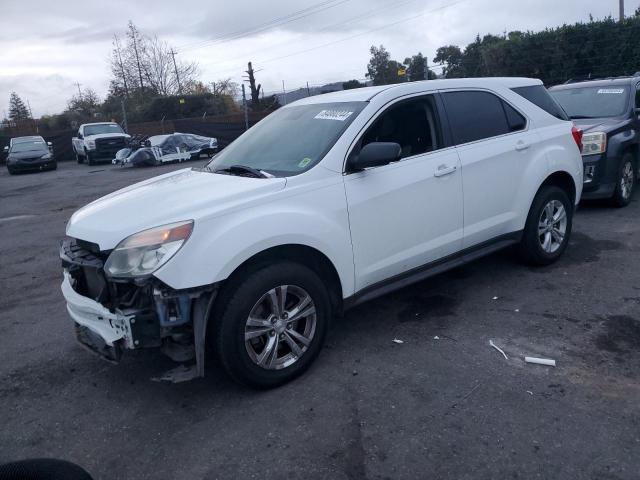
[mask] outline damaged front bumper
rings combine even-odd
[[[79,342],[94,352],[111,361],[119,361],[122,353],[123,348],[135,348],[131,333],[131,321],[135,321],[135,315],[126,315],[117,311],[113,313],[99,303],[77,293],[72,286],[72,278],[66,269],[63,273],[64,277],[61,287],[63,295],[67,303],[67,311],[76,324],[76,336]]]
[[[62,242],[60,253],[64,276],[61,289],[67,304],[67,309],[75,325],[77,341],[110,362],[118,362],[124,351],[141,348],[158,348],[175,361],[184,362],[195,361],[198,376],[204,375],[204,356],[206,320],[217,289],[215,285],[181,291],[174,290],[153,277],[123,281],[108,278],[104,273],[104,264],[109,252],[100,252],[97,245],[74,239],[68,239]]]

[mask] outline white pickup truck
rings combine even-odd
[[[119,124],[111,122],[96,123],[82,124],[79,128],[77,136],[72,139],[73,149],[78,163],[84,163],[85,159],[90,166],[99,160],[110,161],[114,158],[117,151],[126,147],[130,136],[123,131]]]

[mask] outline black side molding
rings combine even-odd
[[[344,307],[345,311],[360,304],[436,275],[473,261],[507,247],[518,243],[522,238],[523,230],[499,236],[493,239],[473,246],[451,255],[429,263],[369,286],[344,300]]]

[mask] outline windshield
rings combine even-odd
[[[30,141],[15,143],[12,146],[10,150],[11,153],[16,153],[32,151],[39,151],[48,152],[48,148],[47,144],[40,140],[35,141]]]
[[[557,100],[572,119],[611,117],[623,115],[627,109],[629,90],[628,86],[612,86],[608,87],[580,87],[556,90],[551,90],[550,93]]]
[[[289,176],[301,173],[311,168],[321,160],[348,126],[366,105],[366,102],[341,102],[294,106],[280,109],[273,113],[250,129],[214,158],[208,167],[214,170],[221,170],[237,165],[245,166],[277,176]]]
[[[99,134],[124,133],[121,127],[117,124],[99,124],[97,125],[88,125],[84,127],[84,135],[89,136]]]

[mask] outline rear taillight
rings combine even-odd
[[[580,152],[582,152],[583,147],[582,145],[582,141],[583,131],[574,125],[572,128],[572,135],[575,142]]]

